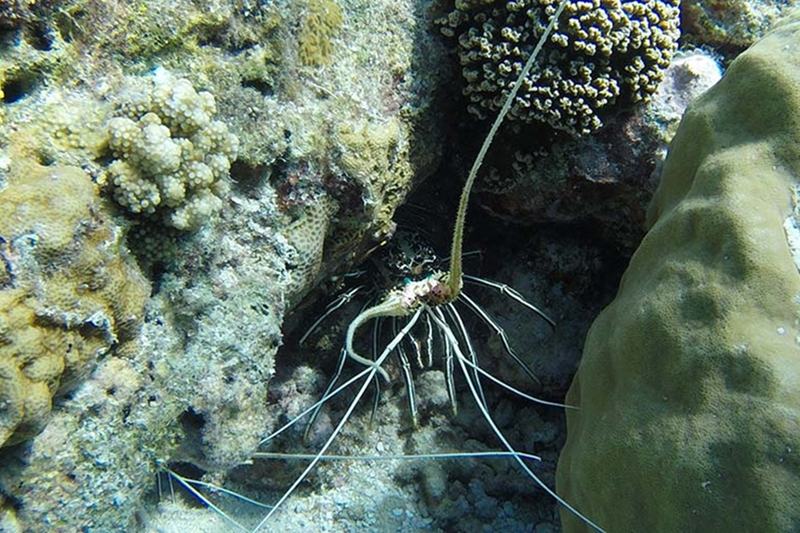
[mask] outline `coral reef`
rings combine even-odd
[[[0,512],[0,530],[16,533],[21,532],[73,531],[80,530],[122,533],[141,530],[141,514],[137,513],[143,495],[153,481],[154,466],[165,452],[165,445],[180,438],[176,407],[166,394],[165,377],[159,376],[138,351],[124,356],[111,355],[100,362],[91,376],[54,406],[51,420],[41,433],[26,444],[0,449],[0,486],[6,499]]]
[[[134,340],[144,317],[144,304],[150,288],[120,245],[120,230],[112,223],[108,209],[102,204],[95,186],[81,169],[65,167],[42,167],[29,170],[8,185],[0,194],[5,216],[0,223],[0,363],[0,446],[14,444],[40,433],[49,419],[52,397],[75,387],[97,361],[115,346]]]
[[[795,13],[733,62],[721,81],[689,107],[672,143],[648,217],[651,228],[629,264],[615,301],[598,316],[588,335],[580,367],[566,400],[581,409],[567,412],[568,439],[559,463],[557,488],[564,497],[610,532],[754,531],[771,533],[795,531],[800,520],[800,448],[800,362],[798,358],[800,273],[797,193],[800,179],[800,11]],[[587,525],[562,512],[565,533],[590,531]]]
[[[613,296],[625,258],[610,250],[599,240],[581,231],[570,231],[566,228],[544,229],[534,232],[523,226],[505,227],[504,243],[487,231],[481,235],[473,235],[473,247],[478,241],[485,257],[480,268],[499,270],[491,276],[504,281],[539,306],[558,323],[554,329],[545,323],[533,323],[525,313],[515,312],[501,293],[483,291],[479,294],[484,310],[497,321],[517,346],[526,348],[518,354],[532,370],[538,381],[537,391],[559,399],[569,386],[579,362],[584,338],[592,321]],[[529,377],[520,371],[515,363],[503,355],[503,347],[498,336],[489,336],[482,348],[482,367],[521,390],[530,390],[533,385]],[[473,212],[473,219],[489,226],[490,215],[484,213],[485,223]]]
[[[106,2],[98,0],[71,0],[50,3],[55,7],[42,14],[41,23],[77,47],[88,61],[83,65],[70,65],[83,75],[93,77],[90,72],[100,62],[115,69],[125,61],[149,61],[157,57],[174,54],[177,58],[195,54],[208,35],[215,34],[228,45],[258,42],[274,23],[260,24],[268,21],[270,10],[259,7],[260,3],[249,0],[237,1],[239,9],[230,2],[222,0],[211,0],[199,5],[184,1],[138,0],[123,2]]]
[[[315,200],[311,209],[307,209],[300,218],[286,228],[286,238],[294,249],[294,255],[290,261],[289,268],[291,277],[286,287],[286,295],[288,302],[296,304],[308,291],[320,274],[322,260],[326,238],[330,225],[329,220],[338,208],[338,203],[326,196]]]
[[[181,230],[195,229],[221,208],[229,190],[229,168],[238,151],[238,140],[223,123],[212,119],[216,111],[214,96],[207,91],[196,92],[188,80],[174,77],[164,69],[158,69],[153,78],[152,87],[141,92],[130,94],[119,110],[123,114],[108,121],[109,138],[108,145],[115,158],[107,167],[108,180],[112,187],[114,199],[130,213],[160,216],[168,226]]]
[[[390,234],[393,230],[392,218],[396,208],[414,184],[416,178],[414,166],[396,164],[409,158],[412,148],[407,141],[410,135],[409,127],[396,116],[383,121],[360,122],[353,124],[341,125],[335,133],[339,153],[337,163],[347,175],[356,180],[363,189],[363,199],[366,209],[377,219],[376,232],[382,235]]]
[[[5,0],[0,6],[0,28],[12,28],[17,26],[23,21],[29,18],[29,11],[31,4],[35,4],[35,0]]]
[[[173,267],[159,278],[156,294],[148,301],[146,316],[135,346],[122,346],[97,364],[94,372],[54,405],[50,422],[38,436],[23,444],[0,449],[0,492],[8,496],[2,510],[26,532],[71,531],[84,527],[93,531],[124,533],[140,530],[155,489],[156,473],[165,465],[178,462],[213,471],[229,469],[252,451],[273,420],[264,403],[274,364],[274,354],[281,341],[281,324],[285,307],[282,293],[287,245],[273,224],[280,218],[271,194],[258,194],[252,199],[232,191],[231,200],[240,209],[220,212],[221,224],[211,225],[181,242],[181,254],[174,259]]]
[[[117,208],[108,227],[127,227],[120,238],[148,268],[154,288],[138,340],[139,348],[110,353],[65,397],[54,403],[50,424],[29,442],[0,449],[1,519],[31,533],[52,530],[135,531],[151,510],[157,470],[177,464],[219,480],[250,455],[275,421],[266,401],[285,314],[320,280],[351,266],[391,232],[394,212],[411,189],[437,166],[445,137],[437,120],[441,108],[436,97],[443,46],[428,30],[431,18],[416,1],[315,2],[334,16],[319,66],[302,63],[303,21],[311,22],[308,2],[137,0],[129,2],[69,0],[39,3],[0,32],[0,188],[24,160],[55,168],[66,165],[82,168]],[[209,171],[180,170],[186,156],[212,171],[230,166],[230,191],[208,187]],[[204,204],[217,212],[205,222],[197,208],[178,215],[196,186],[222,201],[206,196]],[[180,123],[205,123],[206,138],[197,143]],[[178,92],[189,99],[183,116],[172,115]],[[167,78],[161,107],[154,106],[161,77]],[[235,132],[240,144],[233,161],[230,132]],[[216,128],[215,119],[227,125],[227,137]],[[214,95],[215,116],[206,93]],[[370,147],[368,161],[360,153]],[[215,180],[224,189],[228,179]]]
[[[513,105],[508,117],[527,122],[544,122],[556,129],[578,136],[599,130],[603,123],[602,118],[617,101],[634,102],[644,99],[655,91],[676,49],[679,35],[678,1],[602,0],[585,1],[569,0],[559,24],[537,60],[538,66],[530,72]],[[520,0],[510,1],[456,0],[456,9],[440,20],[444,35],[458,36],[458,54],[466,86],[463,91],[470,101],[469,112],[481,118],[499,109],[558,4],[557,0]]]

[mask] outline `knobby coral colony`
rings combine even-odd
[[[238,138],[229,132],[225,123],[211,119],[217,109],[213,95],[205,91],[197,92],[188,80],[174,77],[166,69],[158,68],[153,76],[152,84],[145,89],[134,93],[120,106],[119,115],[108,121],[109,148],[114,158],[107,168],[108,180],[112,188],[115,201],[130,213],[148,216],[161,216],[165,224],[179,230],[195,229],[221,208],[229,188],[229,168],[238,151]]]
[[[538,41],[518,75],[474,162],[462,192],[455,220],[449,267],[446,272],[432,268],[433,263],[423,263],[422,271],[431,266],[430,270],[416,279],[407,279],[388,292],[382,301],[361,312],[349,325],[339,367],[349,358],[366,367],[340,385],[336,386],[336,376],[321,399],[274,433],[263,440],[262,444],[267,443],[316,410],[334,396],[362,380],[348,407],[324,444],[303,471],[283,494],[252,532],[262,531],[274,513],[294,492],[314,467],[327,457],[326,453],[352,414],[371,384],[378,382],[378,376],[388,381],[390,376],[383,367],[390,355],[397,352],[409,391],[412,419],[416,420],[412,379],[403,342],[415,338],[412,332],[420,320],[425,327],[426,350],[430,356],[435,344],[443,345],[450,405],[454,405],[453,369],[456,362],[483,417],[507,452],[496,452],[512,457],[528,476],[559,503],[596,531],[604,531],[549,488],[531,469],[525,460],[538,458],[516,450],[495,423],[482,392],[481,378],[485,378],[526,399],[548,405],[560,405],[539,400],[510,386],[478,366],[470,335],[455,304],[461,303],[474,312],[502,338],[507,352],[518,361],[503,331],[474,300],[462,291],[464,280],[494,288],[535,312],[553,324],[545,315],[511,288],[502,284],[465,275],[462,271],[462,242],[469,194],[489,145],[510,108],[560,16],[570,2],[563,0],[558,6],[552,6],[549,24],[540,31]],[[371,358],[355,352],[354,342],[359,329],[369,321],[386,318],[393,321],[393,338],[381,349],[375,347]],[[173,478],[221,513],[197,491],[196,487],[208,487],[207,484],[193,482],[171,472]],[[354,293],[350,292],[331,306],[331,312]],[[254,456],[272,458],[277,454],[259,453]],[[221,514],[235,524],[234,519]]]
[[[678,0],[568,0],[565,6],[563,20],[552,33],[537,60],[537,67],[526,76],[509,113],[509,118],[525,122],[542,122],[575,136],[591,133],[602,127],[602,117],[618,100],[634,102],[644,99],[655,91],[676,50],[680,34]],[[469,99],[469,112],[482,119],[501,108],[535,44],[540,40],[548,20],[556,10],[558,0],[456,0],[455,9],[438,21],[443,34],[457,39],[458,53],[465,85],[463,92]]]

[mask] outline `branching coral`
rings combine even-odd
[[[570,0],[556,29],[550,37],[535,67],[527,76],[508,117],[527,122],[544,122],[555,128],[576,136],[593,132],[602,126],[602,112],[621,99],[639,101],[654,92],[677,47],[679,32],[678,0],[643,1],[639,0]],[[548,18],[555,12],[556,0],[516,0],[512,1],[456,0],[456,9],[440,20],[443,34],[458,38],[458,53],[466,86],[463,93],[470,99],[469,111],[482,119],[501,107],[531,50],[542,34]]]
[[[107,168],[108,180],[112,187],[114,200],[131,213],[162,216],[166,224],[180,230],[196,229],[211,215],[220,209],[229,189],[228,177],[231,161],[237,156],[238,140],[221,121],[212,120],[215,110],[215,101],[212,94],[202,91],[198,93],[188,80],[176,78],[164,69],[158,69],[151,85],[146,91],[132,93],[122,105],[120,115],[108,121],[109,138],[108,145],[115,158]]]

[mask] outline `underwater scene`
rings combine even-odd
[[[353,533],[797,533],[800,520],[800,5],[791,0],[0,0],[0,533]]]

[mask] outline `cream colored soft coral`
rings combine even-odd
[[[107,167],[107,181],[112,188],[115,201],[131,213],[162,217],[166,224],[180,230],[194,230],[221,208],[227,195],[230,164],[237,154],[239,141],[223,122],[212,119],[217,109],[213,95],[205,91],[197,92],[188,80],[176,77],[164,69],[157,69],[152,80],[143,91],[132,93],[120,107],[120,115],[108,121],[108,148],[115,159]]]

